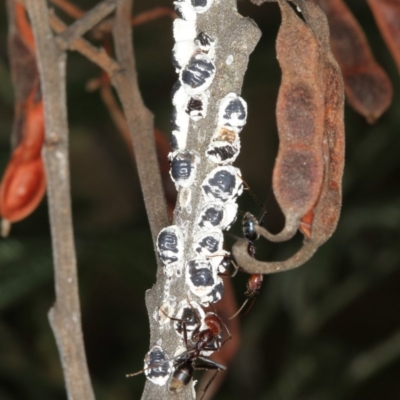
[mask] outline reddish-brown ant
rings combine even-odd
[[[223,344],[231,338],[230,332],[218,315],[213,312],[207,312],[202,322],[199,315],[195,307],[188,301],[189,306],[192,311],[192,316],[189,316],[188,308],[182,313],[186,318],[182,319],[166,316],[172,320],[178,322],[180,327],[183,328],[183,337],[187,351],[177,356],[174,362],[174,371],[170,379],[169,388],[170,392],[178,392],[184,388],[192,379],[195,370],[216,370],[216,373],[221,370],[225,370],[226,367],[202,356],[202,352],[218,351]],[[186,325],[187,320],[194,322],[196,326],[191,335],[190,341],[194,344],[189,349]],[[221,344],[223,329],[225,329],[229,337]],[[204,393],[208,388],[215,376],[215,374],[205,388]],[[197,359],[203,361],[203,363],[196,363]]]
[[[143,372],[145,372],[147,378],[153,382],[160,385],[167,381],[169,376],[169,382],[168,389],[172,392],[179,392],[192,380],[195,370],[216,370],[216,373],[221,370],[225,370],[226,367],[202,356],[200,353],[219,350],[224,343],[231,338],[230,332],[226,326],[216,314],[212,312],[207,312],[202,322],[198,310],[188,301],[189,307],[182,309],[182,315],[185,319],[171,317],[166,314],[162,308],[160,310],[169,318],[173,321],[178,322],[179,329],[176,328],[180,336],[183,332],[183,337],[186,347],[186,351],[168,360],[159,345],[153,347],[146,357],[146,362],[147,366],[142,370],[135,373],[127,375],[127,377],[135,376]],[[188,335],[186,327],[187,322],[191,325],[195,326],[190,340],[193,344],[190,348],[188,342]],[[223,327],[225,329],[229,337],[221,344]],[[205,387],[202,398],[215,376],[214,376]],[[173,374],[170,376],[170,362],[173,361]],[[202,363],[197,362],[199,359]]]

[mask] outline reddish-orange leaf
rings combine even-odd
[[[0,191],[0,200],[2,217],[10,222],[17,222],[24,218],[34,211],[44,196],[46,189],[46,183],[43,163],[41,158],[28,162],[21,163],[18,155],[10,161],[3,179]]]
[[[33,53],[35,52],[35,44],[33,35],[31,27],[28,20],[24,6],[19,3],[15,1],[15,6],[14,10],[15,14],[15,21],[17,29],[26,46],[30,48]]]

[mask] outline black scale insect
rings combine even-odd
[[[202,94],[194,95],[188,99],[189,100],[186,107],[185,112],[189,115],[190,119],[196,122],[200,120],[206,116],[208,104],[208,100],[207,96],[203,93],[200,93]]]
[[[181,231],[179,227],[175,225],[171,225],[161,230],[157,238],[157,250],[160,258],[164,264],[164,265],[168,265],[177,262],[181,260],[183,255],[183,237]]]
[[[215,42],[210,36],[203,32],[202,32],[195,38],[194,42],[197,48],[204,53],[208,54],[214,47],[215,46]]]
[[[217,164],[225,164],[234,162],[236,158],[240,151],[239,147],[229,144],[213,144],[207,149],[206,153],[209,159],[213,162]]]
[[[222,99],[219,109],[219,113],[218,122],[220,126],[229,127],[239,132],[245,124],[247,119],[247,105],[245,101],[239,96],[232,92],[231,92]]]
[[[203,303],[215,303],[221,300],[224,293],[224,285],[222,280],[218,275],[217,278],[217,284],[215,284],[211,292],[207,295],[202,298]]]
[[[185,270],[186,274],[186,282],[191,292],[200,298],[209,294],[213,289],[216,284],[217,279],[217,275],[209,261],[205,259],[200,258],[196,258],[187,262]]]
[[[194,245],[194,250],[200,255],[204,256],[208,256],[218,252],[222,250],[223,236],[222,231],[209,231],[211,232],[201,233],[196,237]]]
[[[211,58],[204,54],[197,54],[190,58],[190,59],[186,66],[181,70],[180,75],[180,80],[185,89],[186,93],[191,96],[195,94],[199,94],[207,90],[211,84],[215,76],[216,68],[214,63]]]
[[[191,151],[184,151],[178,152],[171,153],[170,160],[171,167],[170,172],[171,177],[177,186],[186,187],[191,186],[195,178],[197,167],[199,160],[199,156],[195,152]]]
[[[211,171],[202,183],[202,190],[206,200],[214,201],[219,200],[224,202],[235,199],[243,192],[243,186],[242,182],[238,176],[240,175],[240,170],[232,166],[224,166],[222,167],[218,167]]]
[[[213,0],[190,0],[193,7],[196,11],[198,13],[203,13],[207,11],[212,5],[213,4]]]
[[[210,161],[219,164],[229,164],[234,162],[240,151],[240,143],[239,134],[245,123],[247,118],[247,104],[241,97],[232,92],[231,92],[222,99],[219,107],[218,118],[218,127],[212,138],[210,143],[206,151],[206,154]]]
[[[238,207],[235,202],[207,202],[203,207],[200,213],[197,224],[199,228],[203,230],[228,229],[236,219],[236,216]]]
[[[169,361],[164,351],[160,345],[156,344],[150,350],[146,355],[144,361],[144,369],[132,374],[127,374],[126,377],[132,377],[140,374],[143,372],[148,380],[157,385],[161,386],[165,385],[169,378],[171,374],[172,369]]]

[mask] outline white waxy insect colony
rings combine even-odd
[[[168,325],[160,315],[160,310],[154,313],[162,326],[172,326],[184,346],[184,352],[196,344],[200,330],[207,329],[203,307],[221,300],[224,288],[220,274],[226,273],[231,261],[230,253],[223,249],[223,231],[229,229],[236,219],[238,206],[236,200],[243,190],[240,170],[232,165],[240,151],[240,133],[247,119],[247,104],[237,93],[229,93],[219,100],[213,136],[205,139],[208,146],[204,154],[200,155],[193,149],[187,148],[189,128],[196,130],[196,124],[207,116],[210,93],[216,73],[216,40],[206,32],[199,32],[197,28],[197,14],[204,14],[213,6],[214,0],[183,0],[173,2],[179,18],[173,22],[173,34],[175,42],[172,53],[172,62],[179,76],[171,94],[173,107],[171,117],[172,132],[171,137],[170,174],[178,191],[178,206],[180,211],[185,210],[187,214],[194,212],[194,226],[189,226],[189,221],[176,216],[175,224],[162,229],[157,238],[157,253],[164,266],[167,279],[164,287],[163,300],[171,314],[166,315],[172,322]],[[145,357],[146,378],[158,385],[164,385],[177,369],[177,356],[168,357],[157,343]],[[187,297],[179,302],[170,294],[170,283],[174,278],[183,280],[187,288]],[[214,347],[210,344],[199,353],[204,357],[219,349],[223,336],[214,338]],[[192,209],[192,195],[195,191],[198,200],[194,202],[196,209]],[[169,299],[173,297],[175,301],[171,310]],[[232,56],[225,64],[230,64],[234,61]]]

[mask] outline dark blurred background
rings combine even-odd
[[[400,77],[365,2],[349,0],[349,4],[364,29],[377,59],[391,77],[395,94],[391,107],[375,125],[369,125],[358,115],[346,106],[346,160],[342,216],[335,234],[306,265],[294,271],[266,277],[262,292],[250,313],[242,319],[242,346],[216,399],[314,400],[394,400],[400,397]],[[142,368],[144,354],[148,349],[148,322],[144,301],[145,291],[153,285],[156,265],[136,172],[125,144],[112,122],[97,92],[87,93],[85,83],[99,74],[99,69],[75,53],[70,53],[68,64],[68,101],[72,198],[84,334],[89,366],[97,400],[130,400],[140,398],[144,375],[127,380],[124,375]],[[10,237],[0,241],[0,400],[66,400],[61,368],[55,343],[46,315],[54,300],[53,277],[47,204],[44,200],[37,211],[27,219],[13,226]],[[236,163],[254,192],[268,207],[267,225],[277,231],[282,222],[271,195],[271,174],[277,148],[275,106],[280,77],[274,46],[280,19],[277,4],[265,4],[261,8],[241,0],[238,10],[256,21],[264,35],[252,56],[242,92],[250,108],[248,123],[242,133],[242,152]],[[156,126],[169,135],[170,91],[176,76],[169,59],[172,46],[171,19],[163,18],[135,29],[135,49],[140,85],[145,102],[155,115]],[[13,95],[6,49],[7,21],[3,3],[0,10],[0,171],[4,170],[10,154],[10,136],[13,114]],[[274,260],[286,258],[300,243],[300,237],[290,243],[276,246],[260,241],[257,245],[258,258]],[[135,14],[155,6],[172,6],[167,0],[136,0]],[[244,194],[239,201],[241,210],[261,215],[262,211],[250,196]],[[247,275],[240,274],[233,280],[238,300],[242,301]],[[80,0],[79,6],[88,10],[96,1]],[[240,235],[239,220],[233,231]]]

